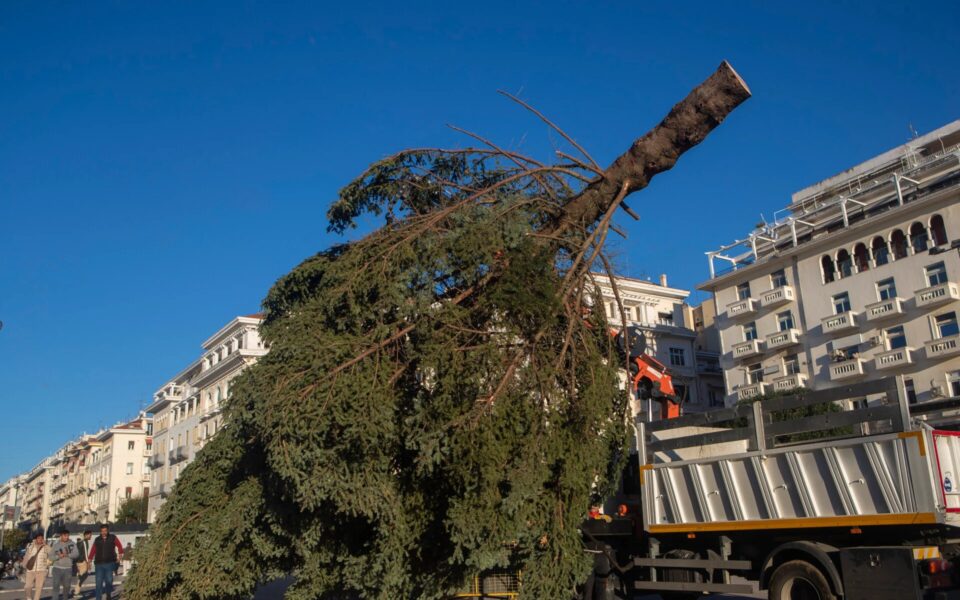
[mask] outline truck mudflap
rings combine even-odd
[[[956,570],[950,562],[940,558],[921,558],[933,553],[929,548],[893,547],[857,547],[840,549],[839,554],[845,589],[845,600],[908,600],[960,598],[960,591],[956,587],[957,581]]]

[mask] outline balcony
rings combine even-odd
[[[859,377],[864,375],[863,359],[858,358],[854,358],[839,362],[830,363],[829,372],[831,381],[840,381]]]
[[[873,322],[882,320],[901,315],[903,314],[903,300],[898,297],[894,297],[874,303],[865,306],[865,314],[868,322]]]
[[[757,300],[753,298],[746,298],[727,305],[726,310],[726,315],[727,319],[735,319],[756,314],[758,306],[757,305]]]
[[[741,386],[736,392],[738,401],[742,401],[761,396],[766,393],[768,384],[764,382],[759,382],[753,384]]]
[[[874,358],[874,367],[879,370],[895,369],[902,366],[913,364],[912,355],[913,349],[908,347],[903,347],[876,354]]]
[[[732,346],[732,352],[734,359],[744,359],[759,355],[761,352],[760,344],[759,340],[750,340],[745,342],[739,343]]]
[[[774,391],[779,392],[791,390],[797,388],[805,387],[807,377],[803,374],[798,373],[777,378],[772,381]]]
[[[937,359],[955,355],[960,353],[960,334],[948,337],[929,341],[925,343],[925,354],[928,359]]]
[[[165,462],[164,456],[159,453],[153,455],[148,461],[148,467],[155,468],[163,466]]]
[[[857,313],[850,311],[846,311],[841,313],[825,317],[821,319],[822,330],[824,334],[830,334],[851,331],[857,329],[856,319]]]
[[[800,340],[800,334],[799,330],[793,328],[767,335],[765,339],[765,348],[768,352],[785,348],[798,344]]]
[[[920,308],[933,306],[960,299],[960,290],[955,282],[946,282],[941,284],[917,290],[914,295],[917,307]]]
[[[793,301],[795,298],[794,290],[791,286],[785,285],[766,292],[761,297],[761,307],[768,308],[779,306]]]

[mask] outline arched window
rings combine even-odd
[[[858,272],[863,272],[869,270],[870,266],[869,262],[870,258],[866,245],[862,243],[858,243],[854,249],[854,262]]]
[[[914,222],[911,226],[909,231],[911,244],[913,248],[914,253],[919,253],[927,250],[929,243],[929,238],[928,233],[924,225],[920,222]]]
[[[840,249],[837,254],[837,268],[840,278],[848,277],[853,274],[853,265],[851,257],[849,253],[846,249]]]
[[[940,215],[936,214],[930,219],[930,229],[933,239],[933,244],[939,246],[947,243],[948,242],[943,219]]]
[[[828,255],[823,255],[821,262],[823,273],[823,280],[825,284],[835,280],[835,270],[832,258]]]
[[[890,242],[892,253],[894,260],[905,258],[907,255],[907,241],[904,234],[901,230],[897,229],[891,233],[891,242]]]
[[[874,261],[876,266],[880,266],[888,263],[890,258],[888,246],[886,240],[881,236],[876,236],[872,242],[872,252]]]

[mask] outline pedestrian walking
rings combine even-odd
[[[132,565],[133,554],[134,554],[132,545],[129,541],[124,549],[123,553],[122,568],[122,574],[125,576],[129,574],[129,571]]]
[[[118,562],[123,558],[123,546],[117,537],[109,532],[109,527],[105,524],[100,526],[100,535],[94,539],[88,554],[88,560],[93,561],[95,577],[95,600],[103,600],[104,593],[108,599],[112,597],[114,575]]]
[[[40,600],[41,593],[50,563],[50,547],[46,544],[43,532],[38,531],[34,536],[33,542],[28,545],[23,561],[25,572],[25,581],[24,592],[27,600]]]
[[[91,564],[88,559],[88,553],[90,549],[90,541],[92,537],[92,531],[84,530],[82,538],[77,538],[76,543],[79,557],[75,564],[76,568],[77,579],[75,589],[75,595],[80,597],[82,585],[88,577],[91,569]]]
[[[52,563],[52,600],[69,600],[72,575],[75,560],[80,556],[76,544],[70,540],[69,532],[65,527],[59,530],[59,539],[52,544],[49,551]]]

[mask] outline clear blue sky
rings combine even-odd
[[[0,320],[0,480],[27,468],[77,434],[133,415],[157,387],[198,355],[200,342],[235,315],[254,312],[271,283],[299,261],[335,240],[325,232],[324,211],[341,186],[371,161],[408,146],[466,144],[446,123],[473,129],[511,147],[546,157],[556,140],[541,124],[495,93],[499,87],[516,93],[544,110],[606,164],[726,58],[742,73],[755,94],[716,133],[632,201],[643,220],[623,222],[631,237],[617,248],[619,264],[634,277],[668,272],[671,284],[690,288],[708,276],[703,252],[748,232],[762,211],[768,218],[797,189],[907,140],[911,123],[921,133],[960,117],[956,3],[793,3],[786,9],[767,4],[663,3],[501,2],[367,3],[217,3],[194,2],[120,3],[10,1],[0,6]]]

